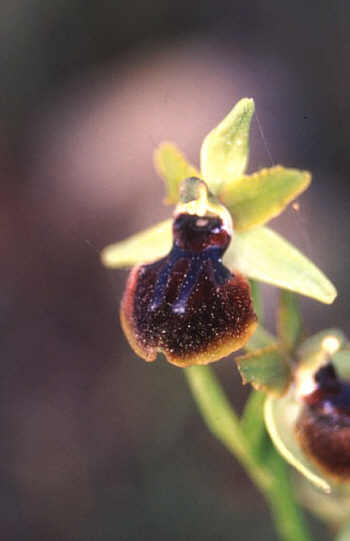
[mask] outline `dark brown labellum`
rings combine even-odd
[[[174,243],[169,255],[151,264],[137,266],[130,273],[121,309],[121,319],[124,331],[136,353],[148,361],[155,360],[158,352],[164,353],[170,363],[182,366],[193,364],[204,364],[215,361],[243,346],[256,328],[256,317],[253,309],[249,284],[239,273],[234,275],[222,264],[221,259],[230,241],[230,236],[220,216],[201,216],[183,213],[176,217],[173,227]]]
[[[350,480],[350,384],[339,379],[332,364],[328,364],[316,373],[315,378],[317,386],[316,390],[304,398],[305,405],[296,427],[296,435],[303,449],[313,461],[328,474],[340,480]]]

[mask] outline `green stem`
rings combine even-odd
[[[280,455],[273,448],[273,464],[270,463],[271,469],[274,479],[274,481],[270,487],[263,488],[259,487],[265,498],[269,504],[276,530],[279,534],[281,539],[291,541],[310,541],[310,537],[305,520],[304,515],[296,502],[294,494],[290,482],[288,466]]]
[[[247,470],[251,472],[260,483],[269,484],[269,475],[257,468],[255,459],[250,452],[249,444],[240,427],[239,419],[232,408],[212,370],[209,366],[193,366],[186,369],[185,373],[194,398],[200,412],[210,431],[233,455],[237,457]]]
[[[282,458],[273,450],[273,460],[266,463],[261,460],[255,450],[251,448],[250,441],[242,429],[239,419],[225,395],[220,384],[209,366],[193,366],[186,369],[185,373],[196,404],[204,420],[212,434],[238,459],[269,504],[276,528],[282,541],[310,541],[303,517],[293,497],[288,475],[287,467]]]

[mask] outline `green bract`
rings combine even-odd
[[[277,316],[278,338],[274,336],[260,325],[245,347],[247,354],[235,358],[244,383],[249,383],[257,390],[263,391],[272,396],[283,396],[287,390],[294,376],[293,361],[295,357],[301,334],[301,319],[294,294],[281,290],[279,306]]]
[[[226,254],[224,262],[227,266],[238,271],[250,278],[311,297],[321,302],[332,303],[337,294],[335,288],[322,272],[295,248],[276,233],[263,226],[267,221],[281,213],[283,209],[309,186],[311,177],[308,172],[276,166],[269,169],[263,169],[251,175],[244,175],[248,158],[249,128],[254,109],[254,102],[250,99],[242,99],[220,124],[205,137],[201,150],[201,173],[189,163],[177,147],[171,143],[163,143],[155,152],[155,166],[165,184],[166,194],[165,202],[175,204],[179,202],[179,188],[185,177],[198,176],[204,180],[210,189],[229,210],[233,219],[236,234]],[[161,223],[123,241],[106,247],[101,254],[103,264],[111,269],[154,260],[166,254],[172,245],[171,220]]]
[[[253,385],[256,390],[260,390],[277,395],[284,394],[287,388],[291,378],[291,370],[287,360],[277,343],[275,343],[264,348],[260,348],[244,356],[237,357],[236,361],[244,383],[249,382]]]

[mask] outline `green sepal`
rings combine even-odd
[[[279,347],[276,343],[265,348],[256,350],[243,356],[239,356],[235,358],[244,384],[249,383],[257,390],[266,392],[266,393],[279,396],[285,392],[290,382],[291,376],[291,369]]]
[[[154,164],[157,172],[164,182],[165,186],[166,194],[164,201],[165,204],[177,204],[180,200],[180,185],[185,178],[192,177],[200,177],[200,174],[195,166],[191,165],[187,160],[183,154],[174,143],[168,142],[164,142],[154,151]]]
[[[318,354],[318,353],[323,352],[329,354],[325,348],[325,341],[330,339],[335,340],[338,342],[337,352],[346,346],[346,338],[344,334],[341,330],[337,329],[328,329],[317,333],[303,341],[303,342],[297,350],[297,354],[302,364],[303,359],[306,359]]]
[[[122,268],[145,262],[151,262],[164,256],[170,251],[172,244],[172,220],[167,220],[131,236],[120,242],[109,245],[102,250],[100,255],[102,264],[108,268]]]
[[[225,183],[220,194],[220,200],[228,209],[233,217],[235,228],[239,230],[249,229],[258,226],[263,225],[271,219],[279,215],[290,202],[307,189],[311,181],[311,176],[308,172],[295,169],[288,169],[281,166],[277,166],[267,169],[263,169],[249,176],[244,176],[237,179],[232,182]]]
[[[330,484],[322,474],[310,461],[302,450],[295,437],[295,426],[302,409],[301,403],[296,401],[293,388],[292,386],[289,391],[283,396],[279,397],[268,396],[265,402],[265,424],[271,438],[276,448],[286,461],[294,467],[315,485],[320,489],[328,493],[332,490]]]
[[[300,341],[302,330],[302,321],[295,294],[286,290],[281,290],[280,292],[277,319],[277,326],[279,339],[285,348],[290,351],[294,349]]]
[[[252,230],[237,232],[223,259],[224,263],[231,269],[236,269],[249,278],[264,282],[275,286],[308,296],[326,304],[332,303],[337,293],[335,287],[313,263],[294,247],[271,229],[263,226]]]
[[[254,100],[245,98],[238,102],[231,112],[223,119],[221,123],[206,136],[202,144],[200,157],[201,167],[201,172],[210,189],[214,195],[218,195],[224,186],[243,174],[247,164],[249,152],[249,132],[251,120],[254,110]]]

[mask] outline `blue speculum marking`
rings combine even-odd
[[[155,285],[152,300],[149,308],[154,311],[160,307],[164,300],[167,285],[174,267],[177,262],[181,260],[185,260],[189,261],[189,265],[184,277],[176,299],[172,306],[172,311],[177,314],[185,314],[189,298],[197,282],[202,271],[206,271],[208,275],[217,287],[219,287],[232,277],[232,273],[222,264],[221,260],[224,250],[216,246],[211,246],[198,253],[188,250],[181,249],[175,244],[159,273]]]
[[[180,257],[176,254],[177,248],[175,245],[174,247],[169,255],[166,259],[166,263],[161,268],[158,275],[153,294],[152,300],[150,306],[150,310],[154,311],[159,308],[163,300],[166,287],[170,274],[172,271],[173,267]]]

